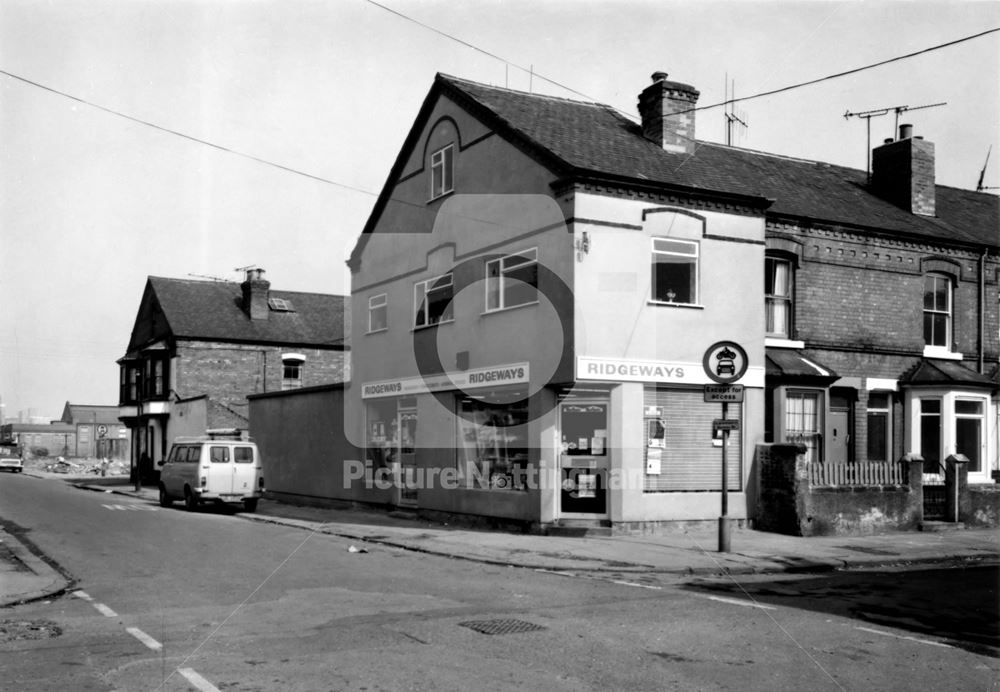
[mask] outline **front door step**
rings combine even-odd
[[[933,521],[923,521],[920,525],[920,530],[924,532],[939,532],[953,530],[960,530],[965,529],[965,524],[961,522]]]
[[[610,521],[594,519],[559,519],[545,531],[546,535],[570,537],[601,536],[612,536]]]

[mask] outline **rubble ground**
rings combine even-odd
[[[24,471],[36,471],[77,476],[129,476],[129,461],[91,458],[40,457],[24,459]]]

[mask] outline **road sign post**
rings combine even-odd
[[[710,347],[705,353],[703,359],[703,365],[706,375],[718,385],[705,385],[704,396],[706,402],[722,402],[722,417],[713,422],[713,439],[720,431],[722,436],[721,483],[721,504],[718,528],[718,552],[730,552],[730,524],[728,516],[728,467],[727,450],[730,431],[739,429],[739,421],[727,419],[729,403],[739,403],[743,401],[743,386],[735,384],[745,373],[748,367],[748,359],[745,350],[737,343],[730,341],[720,341]]]

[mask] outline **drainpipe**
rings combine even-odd
[[[979,278],[978,325],[978,370],[979,374],[984,374],[985,370],[985,361],[984,357],[985,341],[985,321],[986,299],[986,260],[988,253],[988,249],[984,248],[979,260]]]

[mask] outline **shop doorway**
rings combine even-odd
[[[607,445],[608,437],[608,402],[595,401],[591,402],[565,402],[560,405],[561,448],[559,470],[559,514],[563,518],[606,519],[608,515],[608,473],[610,456]]]
[[[398,506],[416,507],[418,498],[417,460],[415,450],[415,444],[417,428],[417,410],[412,400],[401,400],[397,415],[397,423],[396,428],[398,432],[397,447],[400,464],[401,480],[399,491]]]

